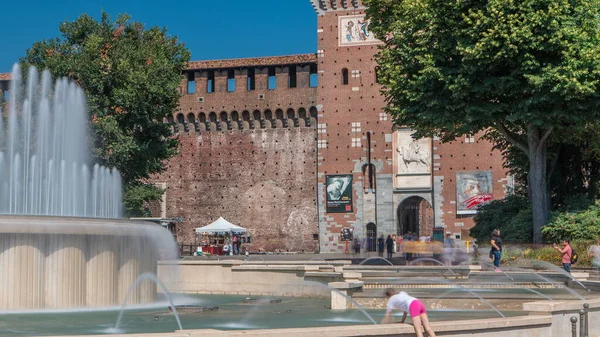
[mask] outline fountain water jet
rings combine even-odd
[[[456,276],[456,273],[450,269],[450,267],[435,259],[431,258],[423,257],[424,258],[419,258],[415,260],[411,261],[412,262],[408,265],[411,266],[416,262],[425,261],[427,261],[434,262],[442,266],[446,267],[449,272],[452,273],[453,276]]]
[[[394,264],[390,261],[384,258],[380,257],[370,257],[362,261],[359,265],[363,265],[366,262],[372,260],[382,260],[388,263],[389,265],[394,266]]]
[[[451,286],[459,288],[464,291],[465,291],[478,298],[502,317],[504,318],[507,317],[488,301],[476,293],[467,288],[464,287],[458,284],[453,283],[445,279],[439,278],[441,279],[419,278],[415,278],[421,281],[438,282],[440,281]],[[408,282],[399,282],[395,284],[403,284]],[[394,283],[389,283],[392,284]]]
[[[30,310],[105,307],[118,305],[131,284],[141,273],[156,272],[160,249],[164,258],[175,258],[177,247],[170,232],[158,225],[120,220],[122,205],[121,179],[117,170],[90,163],[87,136],[88,119],[84,92],[66,79],[59,79],[53,87],[50,72],[44,71],[40,77],[35,68],[30,68],[24,89],[20,66],[15,65],[12,71],[7,116],[7,123],[0,117],[0,225],[0,268],[4,271],[0,281],[0,310]],[[142,287],[130,301],[136,304],[151,303],[156,297],[156,287]]]
[[[167,288],[157,276],[153,273],[147,273],[141,274],[129,288],[120,309],[118,317],[114,328],[116,331],[120,331],[119,328],[121,324],[127,302],[134,290],[142,281],[146,280],[150,280],[160,287],[167,299],[172,309],[173,314],[178,324],[179,330],[183,330],[181,322],[174,303]]]
[[[370,314],[351,297],[338,290],[325,284],[314,281],[304,281],[299,284],[307,284],[314,285],[320,287],[325,288],[338,294],[342,296],[348,300],[367,317],[373,324],[377,324],[377,323]]]
[[[26,88],[22,89],[21,68],[16,64],[12,71],[12,76],[6,133],[0,133],[0,140],[6,150],[1,152],[2,158],[0,164],[0,186],[9,186],[0,190],[0,214],[70,216],[113,218],[121,218],[121,179],[117,170],[101,166],[95,166],[92,175],[88,171],[87,113],[84,93],[79,87],[65,79],[58,80],[52,91],[52,82],[48,71],[44,71],[41,81],[38,81],[38,72],[34,67],[29,68]]]

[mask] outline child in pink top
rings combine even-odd
[[[570,274],[571,270],[572,247],[571,247],[568,239],[565,239],[561,242],[562,248],[559,246],[553,243],[553,247],[562,254],[562,260],[563,268]]]
[[[407,316],[407,312],[410,313],[414,329],[417,337],[423,337],[421,326],[430,337],[435,337],[435,333],[430,326],[426,310],[422,302],[416,298],[409,295],[405,292],[396,293],[395,289],[389,288],[385,290],[385,295],[388,300],[386,314],[381,323],[383,324],[392,322],[392,310],[396,309],[404,312],[401,321],[398,323],[404,323]]]

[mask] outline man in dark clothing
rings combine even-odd
[[[385,242],[386,243],[387,253],[387,258],[392,260],[394,242],[390,235],[389,234]]]
[[[378,237],[378,243],[377,241],[378,247],[378,253],[380,257],[383,257],[384,247],[385,240],[384,239],[383,235],[381,235],[379,239]]]

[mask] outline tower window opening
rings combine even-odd
[[[256,84],[255,69],[253,68],[249,68],[248,71],[247,83],[247,87],[248,91],[252,91],[255,90]]]
[[[232,70],[228,70],[227,75],[227,91],[230,92],[235,92],[236,88],[236,84],[235,71],[231,69]]]
[[[289,75],[288,80],[288,84],[289,88],[296,88],[297,86],[297,73],[296,66],[294,65],[290,66],[289,65],[288,71]]]
[[[187,94],[194,94],[195,92],[195,72],[193,71],[187,73]]]
[[[207,77],[207,91],[208,93],[212,93],[215,92],[215,75],[214,71],[209,71]]]
[[[345,68],[343,69],[342,70],[342,84],[344,85],[348,85],[349,83],[349,75],[348,70],[349,69]]]
[[[268,84],[268,90],[275,90],[277,87],[276,68],[274,67],[269,67],[268,70],[268,81],[267,86]]]
[[[318,79],[317,66],[316,64],[312,64],[311,63],[309,73],[310,71],[309,80],[309,87],[314,88],[318,86]]]

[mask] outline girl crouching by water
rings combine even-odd
[[[403,316],[399,323],[404,323],[408,312],[410,314],[415,332],[418,337],[423,337],[421,326],[430,337],[435,337],[435,334],[430,325],[429,322],[425,307],[421,301],[414,297],[410,296],[405,292],[397,293],[392,287],[385,290],[385,295],[388,300],[386,313],[381,323],[383,324],[392,323],[392,310],[398,310],[403,311]]]

